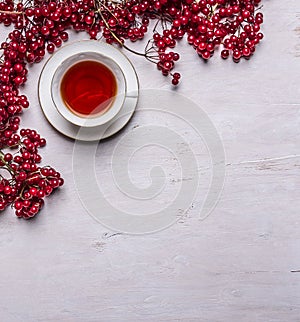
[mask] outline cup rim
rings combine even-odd
[[[78,126],[85,127],[94,127],[105,124],[115,117],[119,113],[121,109],[124,104],[127,92],[127,84],[125,76],[122,69],[119,65],[113,58],[106,55],[100,52],[92,51],[84,51],[66,57],[56,69],[51,80],[51,98],[57,110],[61,116],[71,123]],[[85,61],[94,61],[102,64],[112,72],[116,79],[117,83],[117,92],[113,99],[111,105],[106,112],[97,116],[93,117],[81,117],[72,112],[63,102],[60,92],[57,95],[58,99],[55,98],[54,92],[54,82],[60,67],[68,60],[74,58],[77,60],[69,65],[64,69],[60,78],[58,82],[58,87],[60,90],[61,83],[64,76],[67,71],[72,67],[78,63]],[[119,92],[119,85],[116,74],[115,69],[114,69],[101,59],[101,56],[106,59],[111,61],[117,68],[121,76],[124,89],[124,92]],[[89,57],[88,54],[100,56],[99,59],[93,57]],[[88,56],[84,58],[80,58],[81,53]],[[121,98],[116,102],[117,97]],[[78,59],[75,58],[78,56]]]

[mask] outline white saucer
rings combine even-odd
[[[53,54],[46,63],[40,75],[38,87],[38,94],[41,107],[45,116],[51,125],[58,131],[66,136],[83,141],[93,141],[108,137],[114,134],[123,128],[128,122],[132,116],[136,107],[138,100],[139,87],[138,80],[135,70],[128,58],[117,49],[112,46],[105,43],[92,40],[83,40],[66,45]],[[52,99],[51,90],[51,82],[57,68],[64,60],[73,55],[88,52],[99,52],[103,55],[107,56],[114,60],[120,67],[125,77],[127,88],[127,92],[124,103],[119,113],[111,120],[107,123],[96,127],[80,127],[71,123],[61,116],[56,107]]]

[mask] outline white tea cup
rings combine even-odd
[[[65,59],[57,68],[54,74],[51,84],[51,91],[52,99],[59,113],[67,120],[71,123],[83,127],[94,127],[105,124],[114,118],[119,112],[125,100],[127,87],[125,77],[121,69],[117,63],[109,57],[96,52],[86,52],[73,55]],[[98,113],[87,115],[83,115],[73,112],[65,101],[63,97],[61,89],[62,81],[67,72],[75,65],[86,61],[91,61],[100,63],[109,69],[115,78],[116,84],[116,93],[114,97],[110,98],[107,106],[104,111]]]

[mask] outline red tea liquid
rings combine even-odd
[[[112,72],[104,65],[95,61],[82,61],[72,66],[64,75],[61,84],[61,96],[66,105],[74,114],[85,117],[91,116],[89,117],[97,116],[106,112],[109,108],[117,91],[117,86],[116,79]]]

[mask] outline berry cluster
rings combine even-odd
[[[35,216],[43,205],[43,198],[51,194],[53,190],[62,185],[64,182],[59,173],[50,167],[41,167],[38,165],[42,159],[38,152],[38,148],[43,147],[46,143],[45,139],[40,136],[35,130],[25,129],[21,129],[20,135],[15,133],[9,137],[6,132],[14,132],[10,129],[0,133],[5,135],[1,139],[1,146],[8,147],[12,149],[17,149],[17,152],[13,154],[9,152],[3,153],[0,149],[0,166],[3,172],[0,176],[0,211],[3,211],[7,206],[12,205],[15,209],[16,215],[21,218],[27,219]],[[19,121],[19,117],[14,117],[12,125],[18,125]]]
[[[15,8],[12,1],[0,2],[0,22],[7,26],[14,22],[16,28],[9,33],[6,41],[1,44],[1,48],[3,53],[0,59],[0,212],[10,205],[16,210],[16,216],[27,219],[36,215],[43,205],[43,198],[51,194],[54,189],[63,184],[63,180],[55,170],[49,167],[42,168],[38,165],[41,161],[41,157],[38,152],[39,148],[45,146],[46,140],[39,135],[35,130],[23,129],[19,131],[20,123],[20,115],[23,109],[28,107],[29,103],[27,97],[19,92],[20,86],[26,82],[27,78],[27,63],[30,62],[41,60],[45,53],[42,49],[41,42],[43,41],[41,37],[36,40],[40,46],[38,50],[30,39],[30,33],[19,13],[23,8],[22,4],[18,3]],[[30,49],[34,49],[34,53]]]
[[[12,61],[19,57],[24,61],[31,63],[40,61],[47,51],[51,53],[64,42],[68,39],[67,29],[71,28],[76,31],[85,31],[89,33],[91,39],[97,39],[98,35],[102,36],[109,44],[116,43],[125,48],[133,51],[124,44],[127,39],[133,42],[143,39],[149,28],[149,24],[152,19],[157,21],[150,47],[146,48],[145,52],[138,54],[157,64],[157,68],[166,76],[171,75],[173,84],[177,85],[179,81],[178,73],[173,73],[175,62],[179,60],[179,54],[173,51],[178,41],[185,37],[189,44],[193,46],[199,56],[205,60],[209,59],[220,46],[221,57],[225,59],[231,55],[236,63],[243,57],[247,59],[254,53],[256,45],[260,42],[263,37],[260,28],[263,21],[263,15],[259,10],[260,0],[129,0],[125,1],[89,0],[62,0],[58,1],[40,0],[19,2],[16,6],[12,0],[1,0],[0,5],[0,21],[6,25],[14,24],[15,30],[10,35],[10,40],[1,45],[5,53]],[[26,70],[21,63],[14,76],[14,82],[21,85],[26,79]]]

